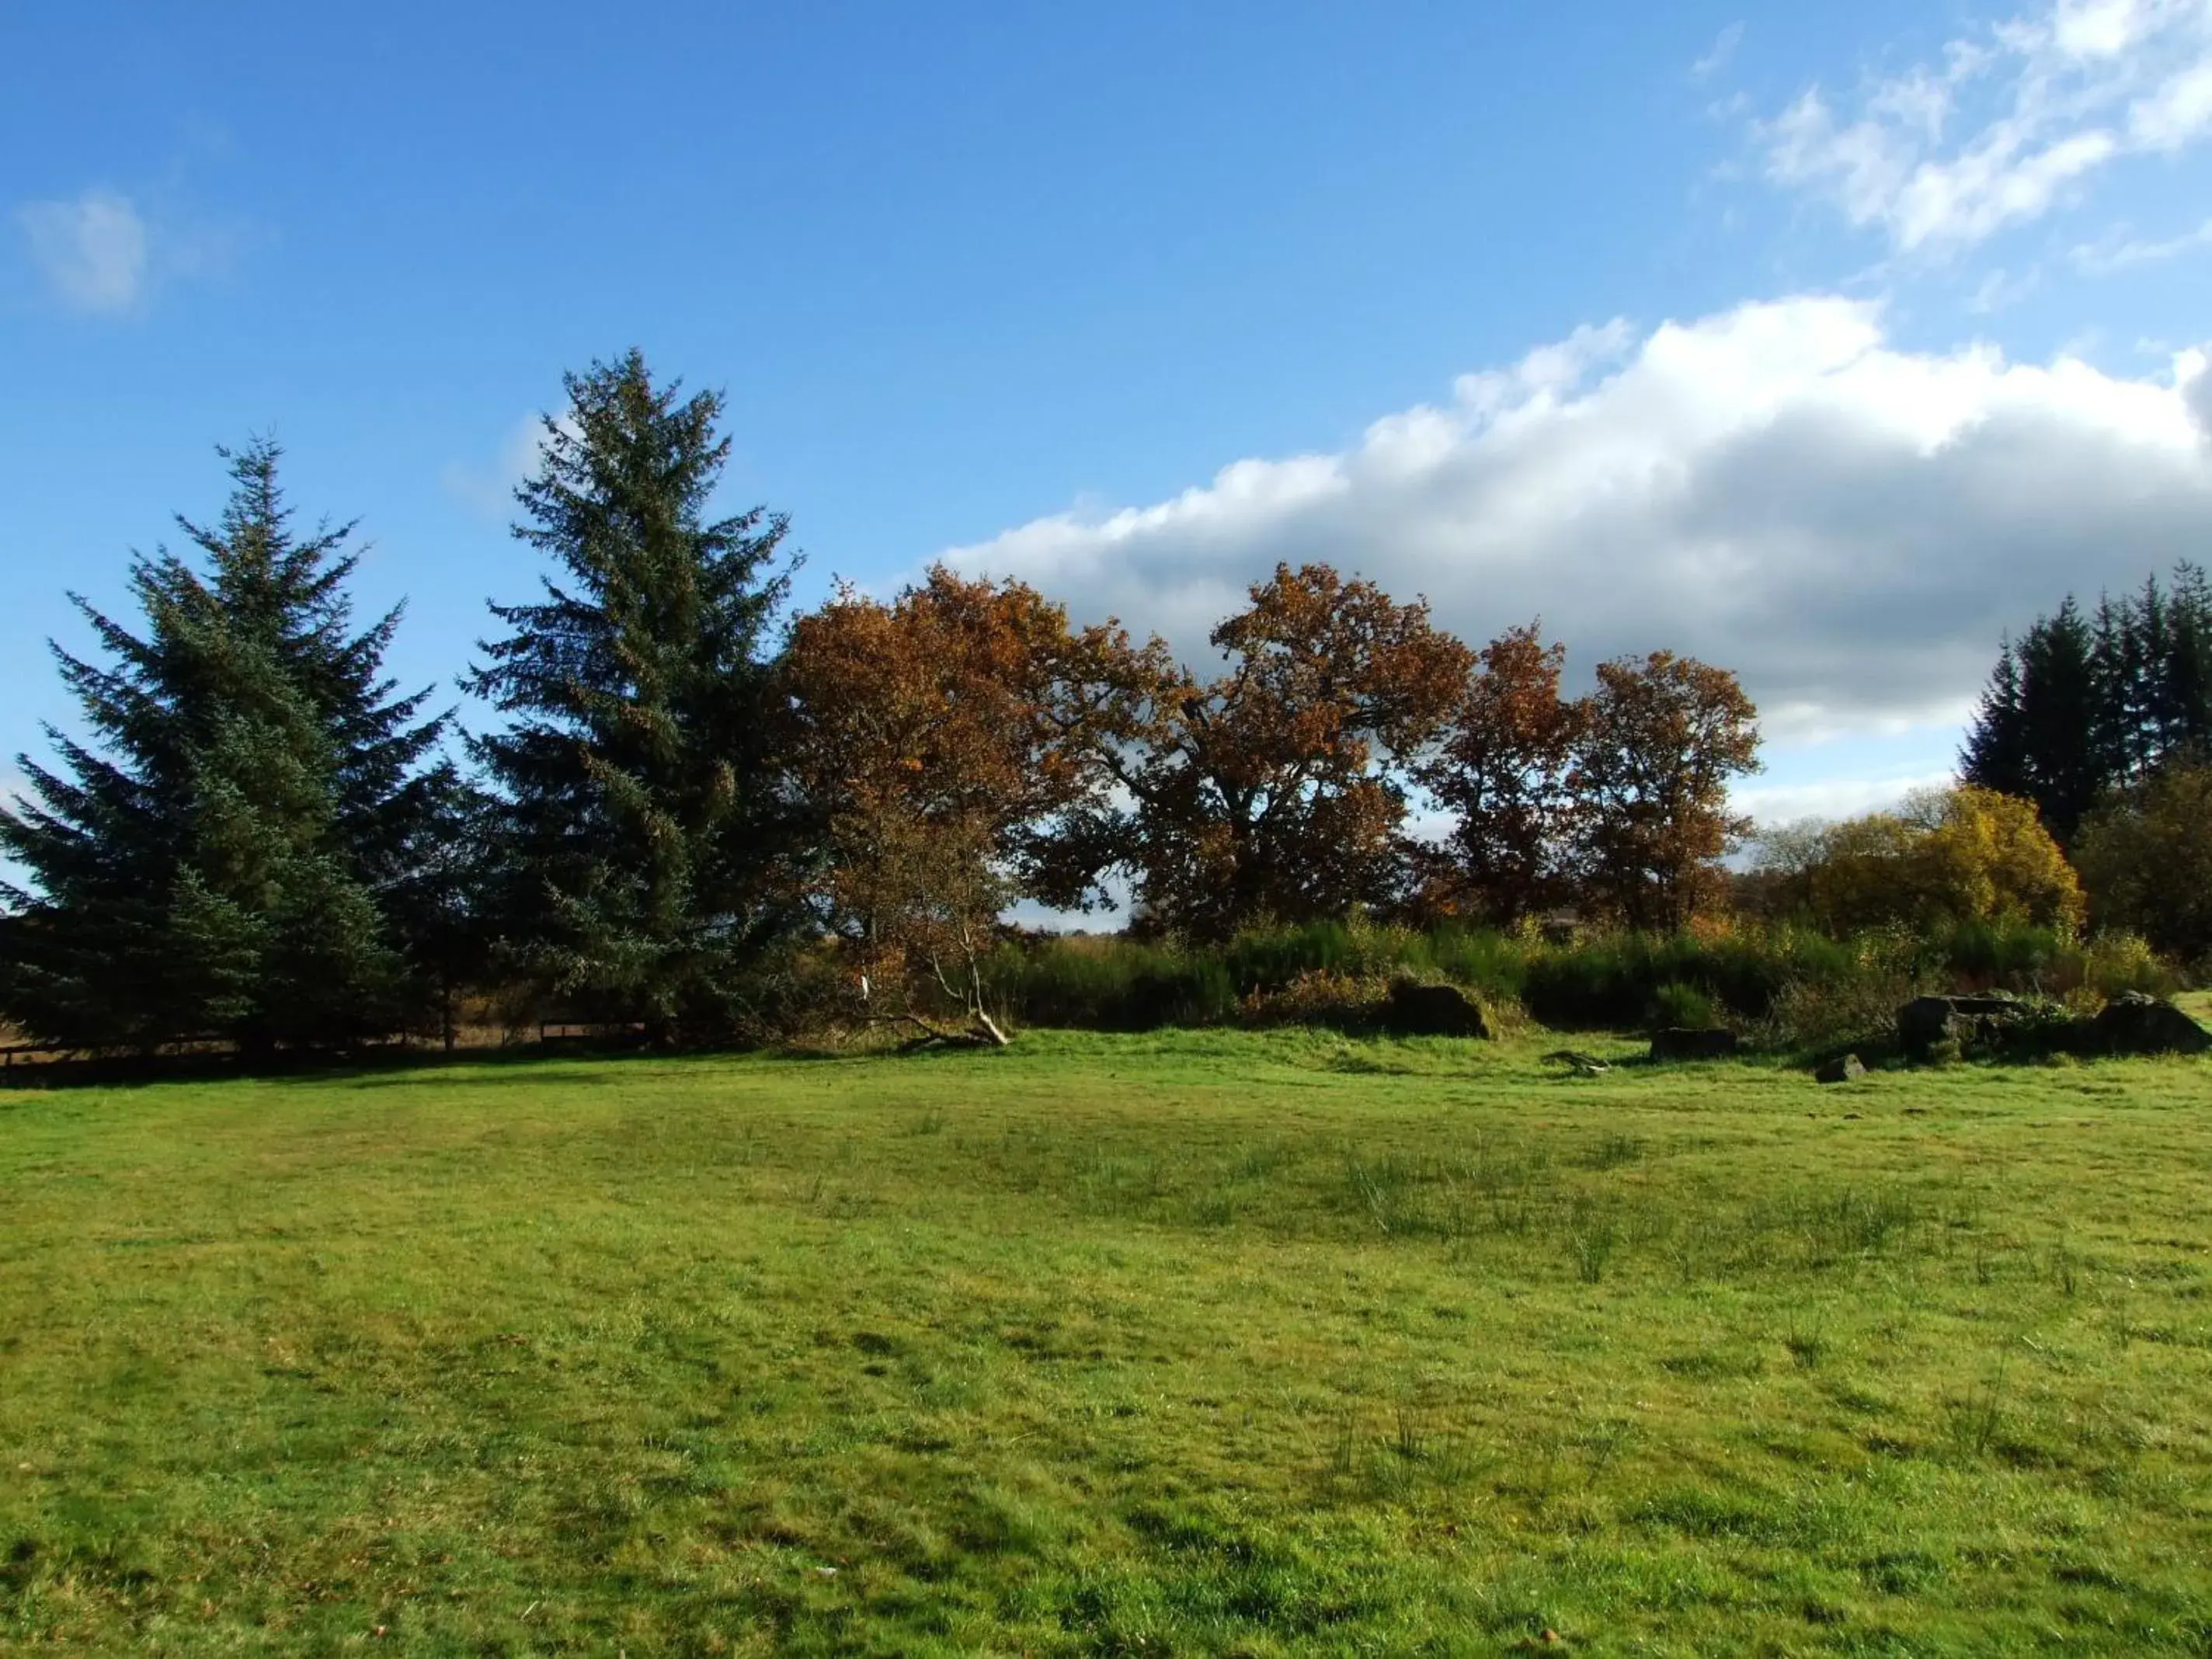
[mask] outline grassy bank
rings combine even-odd
[[[1386,1043],[1290,1031],[1111,1037],[1033,1033],[1011,1053],[911,1060],[537,1062],[310,1080],[0,1094],[0,1644],[203,1652],[1493,1652],[1523,1643],[1585,1652],[2204,1652],[2212,1640],[2211,1066],[2173,1062],[1881,1075],[1840,1091],[1759,1065],[1548,1077],[1531,1044]]]

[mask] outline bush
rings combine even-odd
[[[1378,1011],[1389,994],[1389,981],[1372,976],[1358,976],[1322,971],[1302,975],[1278,990],[1253,992],[1243,1000],[1239,1012],[1243,1023],[1253,1026],[1300,1025],[1327,1027],[1346,1031],[1364,1031],[1376,1024]]]
[[[1112,1022],[1117,1029],[1144,1030],[1165,1026],[1199,1026],[1224,1023],[1237,1010],[1238,1000],[1231,975],[1223,963],[1206,957],[1194,958],[1138,974],[1131,981]]]
[[[1703,994],[1708,1014],[1754,1021],[1765,1017],[1784,987],[1796,981],[1838,979],[1856,970],[1853,948],[1796,928],[1704,936],[1690,933],[1603,935],[1567,945],[1540,948],[1526,964],[1522,1000],[1529,1013],[1544,1024],[1560,1029],[1626,1029],[1648,1020],[1662,987],[1675,986]]]
[[[2154,952],[2148,941],[2133,933],[2114,932],[2101,935],[2093,941],[2086,953],[2083,983],[2101,1001],[2108,1001],[2125,990],[2168,998],[2182,988],[2179,975]]]
[[[1917,994],[1918,987],[1905,970],[1870,963],[1860,973],[1836,979],[1792,981],[1779,993],[1753,1036],[1759,1046],[1774,1049],[1814,1052],[1854,1045],[1886,1044],[1893,1037],[1896,1010]]]
[[[1674,981],[1660,986],[1652,996],[1646,1023],[1656,1028],[1709,1029],[1719,1024],[1718,1009],[1711,994],[1696,987]]]

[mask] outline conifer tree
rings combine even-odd
[[[2160,752],[2193,765],[2212,761],[2212,583],[2201,566],[2186,562],[2177,566],[2166,605],[2162,647],[2154,662],[2155,726]]]
[[[234,494],[214,527],[177,520],[201,556],[204,571],[165,550],[133,562],[130,584],[148,624],[143,638],[77,598],[112,665],[54,651],[88,734],[82,743],[50,728],[58,770],[22,760],[31,798],[0,812],[0,848],[28,872],[30,887],[3,893],[15,916],[0,946],[0,996],[10,1018],[39,1035],[78,1047],[148,1047],[185,1037],[222,1036],[252,1052],[283,1044],[336,1044],[398,1029],[410,1012],[408,946],[380,907],[378,891],[397,879],[427,795],[452,783],[450,769],[424,763],[442,735],[443,717],[421,718],[428,692],[396,699],[380,666],[400,617],[397,609],[356,633],[344,588],[356,567],[347,525],[296,538],[277,483],[278,447],[259,441],[228,459]]]
[[[2022,709],[2022,690],[2018,650],[2008,638],[2002,643],[1998,659],[1983,693],[1960,758],[1960,775],[1964,781],[2007,795],[2024,797],[2029,794],[2027,740]]]
[[[640,1021],[655,1042],[725,1036],[742,1016],[754,970],[796,915],[775,881],[785,833],[764,746],[767,680],[761,645],[789,581],[778,557],[787,520],[763,508],[711,520],[706,512],[730,450],[715,428],[723,402],[711,392],[679,400],[678,383],[658,387],[635,350],[564,379],[568,410],[544,422],[540,470],[516,491],[526,517],[514,532],[557,566],[540,603],[490,607],[508,634],[481,646],[489,660],[465,682],[515,722],[475,747],[501,790],[504,868],[498,904],[507,958],[546,994],[592,1018]]]
[[[2212,588],[2200,568],[2178,565],[2169,589],[2150,579],[2139,593],[2117,601],[2101,599],[2093,621],[2069,598],[2053,616],[2039,618],[2020,641],[2002,647],[1960,756],[1963,781],[2033,800],[2052,831],[2066,842],[2099,803],[2136,787],[2174,763],[2200,763],[2212,744]]]
[[[2070,596],[2055,615],[2033,628],[2021,647],[2022,719],[2028,762],[2028,789],[2051,832],[2065,843],[2103,791],[2107,775],[2103,738],[2105,728],[2094,631]]]

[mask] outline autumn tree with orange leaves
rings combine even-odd
[[[1465,685],[1441,741],[1418,769],[1419,782],[1454,821],[1447,839],[1422,857],[1422,890],[1417,908],[1425,914],[1468,916],[1507,926],[1571,897],[1569,860],[1575,806],[1567,786],[1577,741],[1587,723],[1587,706],[1560,696],[1565,647],[1543,642],[1538,623],[1508,629],[1484,648]]]
[[[1598,665],[1596,690],[1584,701],[1568,786],[1576,811],[1575,842],[1583,893],[1598,907],[1638,930],[1677,928],[1721,895],[1725,880],[1718,861],[1749,833],[1750,820],[1729,811],[1730,780],[1759,770],[1756,709],[1732,672],[1662,650],[1641,659],[1626,656]]]
[[[1078,662],[1139,655],[1113,628],[1072,634],[1065,611],[1023,583],[968,580],[939,566],[887,605],[847,588],[793,624],[780,671],[786,774],[814,824],[823,862],[812,891],[825,928],[849,947],[854,989],[867,1018],[910,1026],[926,1041],[1006,1039],[985,1004],[980,967],[1006,908],[1045,879],[1037,847],[1058,823],[1098,798],[1108,783],[1091,715],[1076,695]],[[939,1010],[950,1006],[968,1019],[964,1033],[939,1024]]]
[[[1063,891],[1088,871],[1114,863],[1133,875],[1136,899],[1154,925],[1198,939],[1219,939],[1255,921],[1299,922],[1391,900],[1401,883],[1409,762],[1442,730],[1472,660],[1464,645],[1432,624],[1425,601],[1400,605],[1370,581],[1344,579],[1326,564],[1309,564],[1252,586],[1249,607],[1218,624],[1210,637],[1229,667],[1205,683],[1175,667],[1160,647],[1095,651],[1085,703],[1095,719],[1094,754],[1124,792],[1119,805],[1094,808],[1068,827],[1076,854],[1062,857]]]

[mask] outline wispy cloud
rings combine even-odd
[[[150,272],[149,230],[143,218],[129,198],[107,190],[90,189],[71,200],[28,202],[16,209],[16,221],[27,242],[32,259],[54,296],[70,309],[90,314],[120,314],[138,309],[148,291]]]
[[[1947,43],[1940,61],[1869,83],[1840,102],[1816,84],[1772,119],[1753,122],[1753,135],[1773,183],[1825,196],[1856,226],[1881,230],[1898,252],[1938,256],[1979,243],[2008,227],[2036,221],[2074,198],[2091,177],[2127,156],[2177,151],[2212,134],[2212,0],[2061,0],[2048,11],[2014,19]]]
[[[2146,264],[2160,263],[2212,245],[2212,218],[2191,231],[2165,240],[2142,240],[2117,231],[2094,243],[2079,244],[2071,250],[2071,258],[2077,268],[2090,275],[2106,275]]]
[[[1722,29],[1709,50],[1692,64],[1689,73],[1693,81],[1705,81],[1720,73],[1731,63],[1743,39],[1745,27],[1741,21],[1730,23]]]

